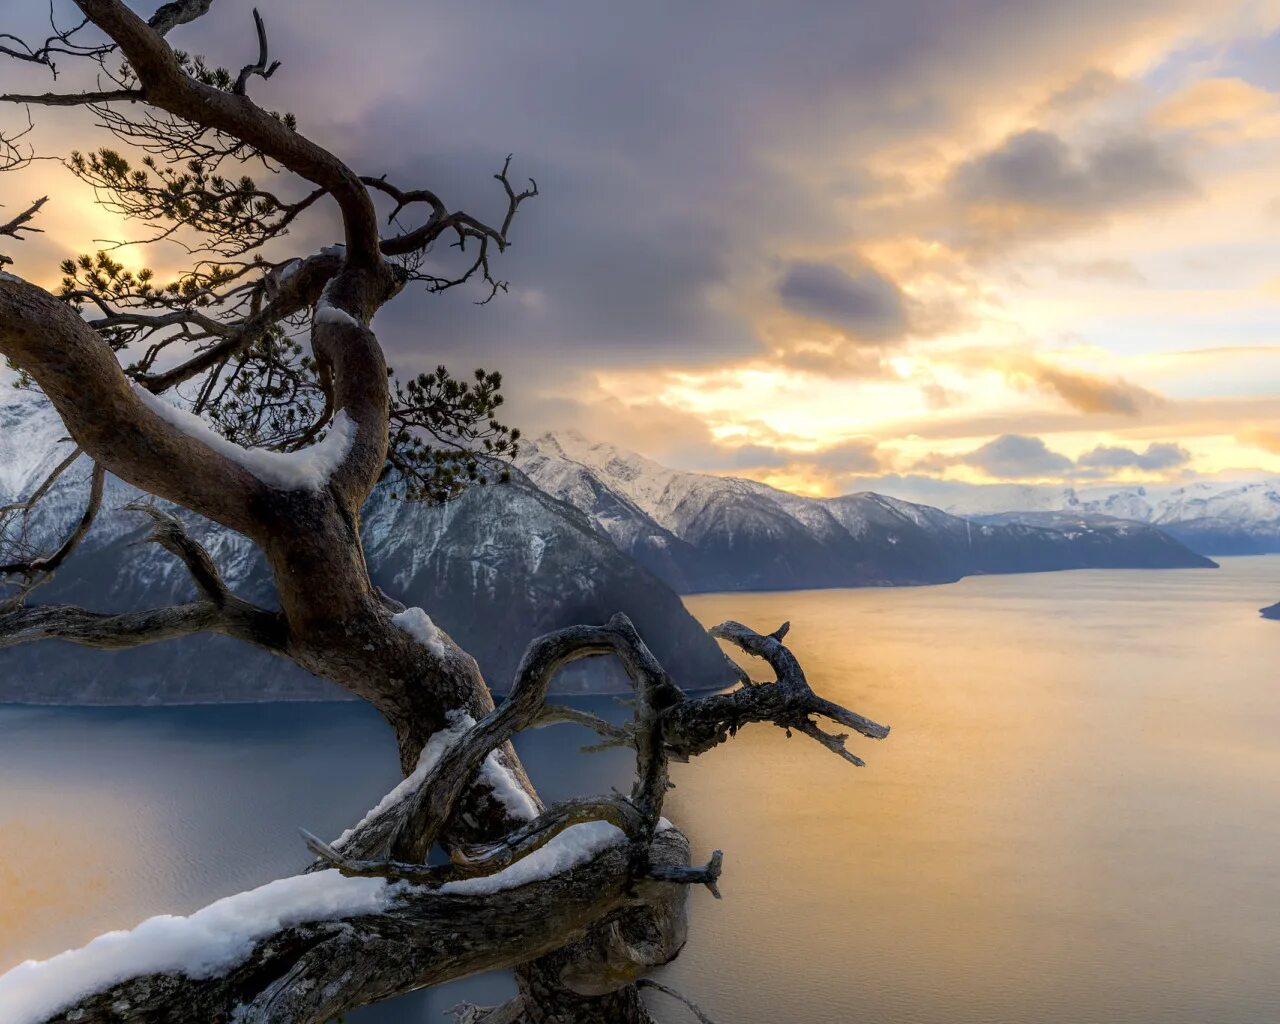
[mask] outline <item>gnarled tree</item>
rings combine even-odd
[[[5,599],[0,608],[0,647],[52,637],[97,648],[131,648],[213,630],[277,654],[371,702],[395,730],[405,780],[361,822],[335,841],[305,837],[315,859],[308,872],[220,902],[188,918],[158,921],[0,977],[4,1020],[321,1022],[351,1008],[484,970],[514,968],[519,995],[504,1007],[459,1011],[471,1022],[647,1022],[645,973],[675,957],[685,941],[685,899],[691,883],[716,889],[721,857],[690,867],[688,842],[662,815],[670,762],[699,756],[755,721],[805,733],[854,764],[861,763],[819,719],[880,739],[887,729],[815,695],[783,641],[785,626],[767,637],[730,621],[712,632],[770,665],[775,680],[692,698],[665,673],[626,618],[562,630],[531,642],[503,704],[496,708],[475,661],[418,608],[407,608],[371,584],[358,529],[363,502],[384,477],[408,500],[446,500],[467,483],[499,475],[519,436],[497,420],[501,378],[482,371],[465,383],[443,371],[397,382],[368,323],[404,287],[480,286],[482,302],[504,289],[490,262],[507,247],[516,212],[538,189],[511,185],[508,161],[497,175],[504,211],[493,224],[451,207],[433,191],[363,174],[305,136],[292,116],[264,110],[248,94],[253,81],[276,73],[263,20],[256,16],[256,59],[234,74],[171,47],[168,35],[209,12],[212,0],[174,0],[145,18],[119,0],[75,0],[84,18],[37,41],[0,36],[6,58],[49,71],[77,61],[93,69],[97,88],[0,96],[21,111],[0,150],[9,168],[36,157],[27,147],[31,107],[84,107],[118,144],[66,158],[65,168],[93,186],[103,204],[191,251],[190,268],[170,283],[124,267],[109,251],[68,258],[56,293],[5,271],[0,279],[0,349],[25,386],[43,391],[66,425],[70,448],[44,483],[0,514]],[[188,604],[113,614],[34,602],[31,590],[65,560],[94,522],[106,473],[245,536],[261,549],[275,581],[278,607],[258,607],[231,593],[212,558],[160,504],[139,504],[158,542],[188,569],[200,596]],[[631,792],[543,806],[509,743],[518,730],[560,722],[583,723],[636,754]],[[546,702],[548,683],[565,664],[591,655],[619,658],[636,690],[634,721],[622,728]],[[40,550],[24,528],[60,475],[81,458],[93,463],[83,517],[71,534]],[[284,236],[301,217],[327,208],[339,211],[345,243],[314,253],[288,254]],[[42,198],[0,227],[11,240],[36,229]],[[459,250],[453,271],[430,253],[442,241]],[[269,189],[246,174],[264,166],[274,175]]]

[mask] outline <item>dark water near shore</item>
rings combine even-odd
[[[663,979],[695,997],[720,1024],[803,1020],[813,1024],[1043,1022],[1055,1024],[1258,1024],[1280,1020],[1280,624],[1257,619],[1256,608],[1280,598],[1280,558],[1228,559],[1220,571],[1088,572],[972,579],[946,587],[698,596],[687,604],[706,623],[732,616],[767,630],[790,618],[792,646],[821,692],[895,728],[888,741],[854,743],[869,766],[854,770],[809,741],[759,726],[676,773],[667,813],[691,835],[697,856],[725,849],[724,901],[692,892],[692,941]],[[359,705],[267,705],[136,710],[0,708],[0,971],[26,957],[44,957],[156,912],[187,912],[215,898],[296,870],[306,860],[295,827],[336,835],[396,781],[393,743],[377,716]],[[624,782],[630,769],[625,755],[577,755],[588,734],[565,726],[522,736],[521,752],[545,795],[552,799]],[[476,979],[351,1016],[354,1024],[431,1021],[461,999],[501,1000],[509,980]],[[602,697],[577,703],[620,717],[625,711]],[[686,1020],[679,1006],[654,1004],[666,1021]]]

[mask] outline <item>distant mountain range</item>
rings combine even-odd
[[[1280,479],[1273,478],[1250,482],[1198,481],[1181,485],[1155,485],[1083,489],[1018,485],[976,487],[960,493],[945,505],[950,512],[966,516],[1002,513],[1061,511],[1078,514],[1099,514],[1153,525],[1205,556],[1280,553]]]
[[[594,443],[574,433],[544,436],[524,445],[518,465],[539,488],[584,512],[625,552],[681,592],[809,588],[942,583],[975,574],[1043,571],[1076,568],[1151,568],[1213,566],[1212,562],[1155,528],[1104,514],[1062,514],[1034,517],[988,517],[976,522],[934,508],[868,492],[829,498],[804,498],[748,480],[677,471],[610,444]]]
[[[509,484],[475,488],[444,506],[406,504],[378,490],[364,509],[363,535],[374,581],[407,604],[423,605],[479,662],[493,688],[503,690],[528,639],[569,623],[602,621],[618,610],[628,613],[676,679],[689,686],[721,686],[735,678],[727,659],[683,606],[677,592],[941,583],[972,574],[1083,568],[1170,568],[1214,565],[1152,526],[1089,513],[963,518],[933,508],[866,492],[827,500],[799,497],[750,481],[674,471],[630,452],[567,434],[528,443]],[[220,637],[209,636],[125,652],[88,651],[54,641],[0,651],[0,700],[63,703],[159,703],[340,697],[340,692],[289,664]],[[165,550],[141,542],[147,531],[139,516],[120,509],[138,493],[114,478],[109,482],[103,513],[80,549],[34,599],[117,611],[185,600],[194,593],[184,571]],[[0,394],[0,505],[27,493],[68,450],[59,420],[38,396],[12,391]],[[208,546],[233,588],[249,599],[269,604],[273,592],[264,566],[247,540],[188,515],[190,531]],[[83,466],[66,473],[33,523],[35,541],[63,537],[81,513],[86,473]],[[561,690],[612,690],[626,687],[616,667],[597,661],[576,665],[560,679]]]

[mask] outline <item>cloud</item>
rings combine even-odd
[[[702,446],[686,455],[684,466],[710,472],[761,470],[786,470],[789,475],[813,478],[821,477],[833,480],[856,474],[876,472],[882,468],[877,443],[871,439],[855,438],[813,451],[799,451],[785,446],[753,443],[737,445]]]
[[[877,443],[869,439],[852,439],[819,451],[806,461],[819,468],[836,473],[844,474],[872,472],[880,468],[881,464]]]
[[[790,465],[794,460],[794,455],[784,449],[758,444],[746,444],[732,447],[716,447],[702,450],[699,466],[707,471],[769,469],[778,469]]]
[[[965,464],[980,469],[988,476],[1001,479],[1031,478],[1061,475],[1071,470],[1075,464],[1066,455],[1050,450],[1041,438],[1014,434],[1005,434],[981,446],[959,459]]]
[[[1191,453],[1179,444],[1168,442],[1152,442],[1141,452],[1122,446],[1099,446],[1081,455],[1076,461],[1076,466],[1083,469],[1112,470],[1130,468],[1148,471],[1163,471],[1186,465],[1191,460]]]
[[[1129,260],[1109,258],[1073,261],[1064,260],[1058,261],[1054,265],[1059,275],[1065,278],[1104,282],[1121,285],[1143,286],[1149,283],[1147,277]]]
[[[993,238],[1039,233],[1102,218],[1117,211],[1192,195],[1196,191],[1178,154],[1168,143],[1139,133],[1117,134],[1086,150],[1075,150],[1056,133],[1037,127],[1013,134],[998,146],[959,165],[952,173],[947,192],[968,213],[971,229],[979,229],[969,244],[991,242]]]
[[[1246,121],[1256,121],[1276,111],[1276,96],[1265,89],[1238,78],[1207,78],[1194,82],[1162,104],[1151,116],[1156,123],[1178,128],[1218,128],[1230,126]]]
[[[1012,373],[1014,379],[1055,394],[1077,411],[1092,414],[1119,414],[1132,417],[1162,402],[1162,397],[1156,393],[1118,377],[1108,378],[1052,366],[1037,360],[1030,360],[1017,366]]]
[[[491,175],[513,150],[513,174],[536,176],[543,194],[523,209],[494,271],[511,282],[511,293],[482,308],[462,289],[433,298],[411,289],[380,313],[376,327],[394,365],[403,372],[444,362],[461,373],[476,365],[505,370],[511,422],[535,431],[575,418],[590,437],[612,437],[665,459],[724,447],[708,433],[761,416],[810,434],[779,443],[811,446],[849,429],[903,434],[968,430],[978,414],[1000,426],[962,435],[964,447],[999,434],[1046,434],[1043,422],[1059,415],[1067,432],[1141,414],[1144,429],[1176,404],[1125,380],[1024,367],[1015,386],[1055,396],[1035,412],[996,379],[1008,362],[989,357],[980,389],[943,372],[936,383],[913,381],[889,399],[882,350],[907,334],[926,362],[970,343],[999,347],[1011,336],[1054,339],[1105,314],[1103,305],[1064,312],[1042,332],[1012,276],[1024,269],[1012,258],[1000,268],[974,257],[981,246],[1092,225],[1120,210],[1178,199],[1194,189],[1179,147],[1191,144],[1183,127],[1139,120],[1154,91],[1201,74],[1174,51],[1228,19],[1202,0],[1026,1],[1012,19],[1006,0],[907,0],[891,5],[812,0],[780,18],[758,17],[731,0],[628,6],[501,0],[492,8],[467,2],[286,0],[268,20],[282,72],[254,86],[256,100],[299,115],[303,131],[366,173],[436,190],[449,205],[501,220],[503,195]],[[772,367],[815,371],[848,385],[848,420],[778,416],[743,393],[736,407],[693,416],[654,399],[667,372],[772,362]],[[1034,262],[1091,279],[1138,283],[1120,257],[1136,256],[1155,283],[1142,297],[1156,339],[1178,313],[1158,308],[1171,256],[1089,238],[1085,247],[1036,253]],[[232,10],[176,31],[174,44],[230,65],[245,48],[248,0],[231,0]],[[634,389],[617,405],[590,404],[593,373],[633,371]],[[367,39],[378,59],[334,90],[332,69],[350,58],[351,39]],[[300,221],[286,243],[305,249],[337,239],[333,220],[313,229]],[[63,205],[58,211],[85,239],[112,233]],[[14,3],[23,30],[41,31],[47,10]],[[1211,154],[1188,147],[1212,200]],[[780,461],[768,440],[731,458]],[[1176,224],[1167,238],[1173,250],[1199,241]],[[62,116],[87,125],[85,112],[45,111],[40,125]],[[967,236],[970,248],[938,241],[950,229]],[[991,126],[1036,125],[1001,140]],[[44,189],[46,164],[25,181]],[[868,460],[856,447],[830,459]],[[486,54],[486,74],[475,74],[476,53]],[[856,249],[866,262],[831,258]],[[98,142],[77,128],[80,147]],[[431,259],[457,258],[443,245]]]
[[[1241,443],[1258,448],[1271,454],[1280,455],[1280,430],[1261,428],[1252,428],[1238,433],[1237,438]]]
[[[1053,94],[1044,104],[1044,110],[1053,113],[1072,112],[1080,108],[1092,106],[1100,101],[1110,98],[1123,91],[1126,87],[1127,83],[1113,72],[1098,68],[1090,68],[1064,88]]]
[[[859,263],[848,269],[826,262],[795,261],[789,266],[778,287],[778,294],[785,307],[806,317],[818,319],[845,330],[862,339],[880,341],[899,338],[907,328],[907,314],[903,295],[897,284],[869,264]]]
[[[952,404],[954,397],[953,393],[936,382],[928,382],[921,385],[921,392],[925,400],[927,408],[932,411],[939,411],[947,408]]]
[[[966,453],[954,454],[933,453],[917,461],[911,468],[914,473],[938,477],[954,466],[966,466],[979,470],[986,477],[998,480],[1076,480],[1095,481],[1112,477],[1127,470],[1166,475],[1189,465],[1192,455],[1186,448],[1174,442],[1151,442],[1144,450],[1123,446],[1099,445],[1074,459],[1049,447],[1040,436],[1006,433]]]

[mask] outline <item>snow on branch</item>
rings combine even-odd
[[[617,826],[604,821],[596,820],[573,825],[556,835],[545,844],[511,865],[495,873],[447,882],[440,888],[442,893],[465,894],[490,893],[512,888],[567,872],[591,859],[606,848],[624,843],[628,838]]]
[[[582,827],[500,875],[444,890],[323,871],[286,879],[219,901],[187,917],[154,917],[128,932],[108,933],[84,947],[41,962],[29,961],[0,976],[0,1019],[6,1024],[68,1024],[92,1021],[236,1021],[242,1024],[293,1024],[326,1021],[353,1007],[492,969],[509,968],[541,956],[617,911],[665,904],[673,887],[636,874],[637,860],[614,827],[600,823]],[[688,842],[675,830],[656,834],[644,858],[656,869],[677,868],[688,861]]]
[[[416,768],[387,794],[355,825],[347,830],[335,840],[332,846],[340,850],[357,833],[366,833],[377,829],[379,822],[388,818],[413,793],[423,785],[443,755],[474,723],[474,719],[464,714],[456,714],[452,719],[448,728],[437,731],[422,748]]]
[[[0,1019],[7,1024],[39,1024],[83,997],[138,976],[177,973],[196,980],[218,976],[250,957],[257,943],[285,928],[307,923],[388,912],[407,887],[402,883],[389,884],[383,879],[349,878],[333,870],[286,878],[219,900],[188,916],[159,915],[146,920],[132,930],[107,932],[85,946],[42,961],[29,960],[0,976]]]
[[[410,607],[392,616],[392,622],[397,626],[414,637],[417,641],[426,647],[437,657],[443,657],[445,653],[441,632],[426,612],[421,607]]]
[[[359,322],[349,313],[330,302],[326,298],[322,298],[316,305],[314,319],[316,323],[345,325],[359,327]]]
[[[264,484],[285,491],[315,491],[324,488],[348,454],[357,432],[357,424],[342,409],[336,413],[325,438],[308,448],[293,452],[278,452],[265,449],[245,448],[225,438],[200,417],[171,403],[143,388],[134,386],[134,392],[151,411],[182,432],[244,468]]]
[[[323,861],[342,870],[438,884],[456,871],[491,872],[531,855],[568,829],[597,819],[619,827],[634,842],[642,844],[659,828],[672,757],[686,760],[719,744],[748,722],[766,722],[810,735],[854,765],[863,762],[844,747],[847,736],[825,733],[813,717],[828,717],[871,738],[884,738],[889,729],[815,695],[795,658],[781,642],[786,626],[765,637],[735,622],[724,623],[711,632],[769,661],[778,675],[774,684],[745,684],[738,690],[691,699],[669,678],[626,617],[618,614],[605,626],[575,626],[533,640],[523,657],[508,700],[475,725],[469,716],[455,711],[450,727],[428,742],[418,769],[374,810],[354,837],[348,832],[332,847],[312,845]],[[636,776],[630,795],[568,801],[538,814],[533,801],[501,762],[498,751],[518,731],[556,721],[573,721],[573,716],[546,715],[546,692],[557,671],[576,659],[610,653],[620,658],[637,692],[635,721],[623,735],[636,752]],[[528,823],[483,848],[454,850],[454,866],[445,870],[421,868],[433,843],[446,830],[465,791],[477,781],[505,806],[509,816]],[[397,623],[421,639],[433,637],[429,616],[417,608],[396,615]],[[714,885],[719,873],[719,857],[699,873],[669,876],[669,881]]]

